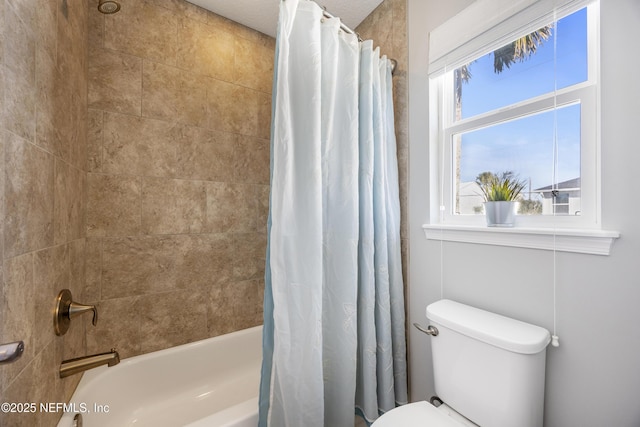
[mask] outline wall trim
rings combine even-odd
[[[616,231],[573,229],[554,229],[518,228],[504,228],[450,225],[439,225],[426,224],[422,226],[426,239],[432,240],[458,242],[548,250],[609,256],[614,241],[620,237],[620,233]]]

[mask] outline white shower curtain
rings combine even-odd
[[[353,427],[355,410],[370,421],[407,400],[403,286],[400,260],[398,175],[393,120],[390,62],[373,50],[371,41],[359,43],[356,36],[341,31],[339,19],[326,19],[317,3],[306,0],[281,1],[275,68],[271,155],[271,191],[268,250],[265,283],[265,314],[262,380],[260,394],[260,427]]]

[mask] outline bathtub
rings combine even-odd
[[[126,359],[114,367],[101,367],[85,372],[57,427],[72,427],[76,413],[81,413],[85,427],[144,427],[148,426],[159,427],[256,427],[258,418],[258,395],[260,376],[262,327],[258,326],[205,340]]]

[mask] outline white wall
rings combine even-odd
[[[630,194],[624,186],[637,182],[640,163],[640,133],[637,129],[640,112],[640,56],[633,41],[640,25],[640,0],[602,0],[601,4],[602,146],[603,228],[620,231],[623,236],[615,242],[611,256],[559,253],[557,259],[558,293],[558,332],[562,347],[548,349],[545,427],[640,427],[640,235],[640,195]],[[425,240],[421,225],[428,222],[428,87],[427,74],[428,32],[473,1],[408,0],[409,32],[409,115],[410,147],[409,212],[410,255],[408,315],[410,323],[426,324],[425,306],[440,298],[441,266],[445,297],[539,325],[551,330],[553,326],[552,253],[547,251],[454,243],[443,243]],[[413,400],[425,399],[434,394],[432,376],[429,338],[411,328],[409,339],[410,386]],[[496,274],[492,262],[500,262],[500,273]]]

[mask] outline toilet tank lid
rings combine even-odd
[[[536,354],[544,350],[550,341],[550,335],[548,331],[541,327],[449,300],[443,299],[427,306],[426,315],[428,319],[450,329],[467,336],[512,352],[524,354]]]

